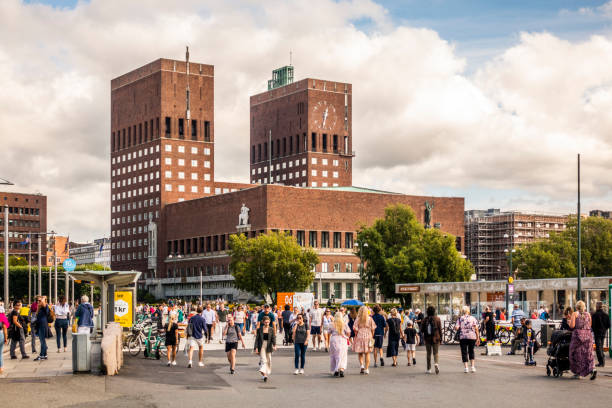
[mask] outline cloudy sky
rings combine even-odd
[[[191,60],[215,65],[216,174],[223,180],[248,181],[248,125],[249,95],[263,91],[273,69],[288,63],[290,49],[298,79],[309,76],[353,83],[353,141],[356,152],[353,184],[405,193],[462,196],[466,198],[466,209],[494,208],[562,213],[575,211],[576,153],[582,153],[584,209],[612,209],[612,1],[520,0],[509,2],[442,0],[310,0],[306,1],[100,0],[1,0],[0,9],[0,176],[16,183],[9,191],[40,192],[49,196],[49,227],[80,242],[109,235],[109,86],[112,78],[160,57],[183,58],[185,44],[190,45]]]

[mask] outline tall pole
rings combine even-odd
[[[38,291],[37,293],[38,295],[42,295],[42,274],[41,261],[42,263],[41,254],[42,250],[41,249],[42,240],[41,238],[41,234],[38,234],[37,244],[38,246],[38,283],[37,287]]]
[[[5,205],[4,210],[4,216],[5,214],[4,223],[4,279],[4,298],[5,306],[8,307],[9,305],[9,234],[8,230],[9,226],[9,209],[8,205]]]
[[[202,305],[203,289],[203,280],[202,271],[202,267],[200,267],[200,298],[199,296],[200,303],[198,304]]]
[[[32,291],[31,278],[31,232],[29,232],[28,235],[28,304],[31,305],[31,295]]]
[[[58,279],[57,262],[56,249],[56,245],[54,245],[54,295],[54,303],[58,303],[58,295],[57,297],[58,289]]]
[[[577,187],[578,185],[577,194],[578,192],[577,201],[577,240],[578,250],[577,273],[577,292],[576,297],[577,301],[581,299],[581,261],[581,205],[580,201],[581,197],[580,190],[580,154],[578,154],[577,159],[577,168],[578,174]]]
[[[65,290],[64,295],[67,303],[70,298],[69,293],[69,283],[68,272],[64,270],[65,278]],[[70,248],[69,239],[69,235],[68,233],[67,244],[66,242],[67,248],[67,255],[69,259],[70,257]]]

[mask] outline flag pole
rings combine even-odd
[[[31,232],[29,232],[28,235],[28,304],[31,305],[31,295],[32,291],[31,276]]]

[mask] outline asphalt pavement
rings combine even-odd
[[[417,348],[417,366],[407,367],[405,355],[401,354],[399,367],[391,367],[389,358],[385,367],[371,368],[368,376],[359,374],[359,366],[356,354],[350,353],[346,378],[330,377],[328,354],[321,351],[308,351],[305,375],[293,375],[293,350],[281,347],[274,355],[270,380],[264,384],[257,371],[258,357],[247,350],[238,350],[237,374],[230,375],[225,353],[216,346],[214,350],[205,352],[205,367],[187,368],[187,361],[181,351],[177,356],[178,366],[168,367],[162,361],[126,356],[126,363],[118,376],[112,377],[95,376],[85,374],[53,377],[8,378],[0,380],[0,394],[8,406],[65,407],[198,407],[203,406],[220,407],[263,406],[267,407],[338,406],[368,407],[410,405],[415,406],[494,407],[539,406],[545,403],[555,407],[575,407],[579,405],[594,407],[609,406],[612,395],[612,368],[602,369],[596,381],[572,379],[570,372],[561,378],[547,377],[545,369],[546,357],[544,349],[537,354],[537,367],[525,367],[521,356],[477,356],[477,373],[464,374],[458,346],[442,346],[440,352],[440,375],[425,374],[425,352],[423,347]]]

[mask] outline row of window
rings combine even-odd
[[[160,146],[158,145],[148,147],[137,151],[127,153],[127,154],[118,155],[111,158],[111,164],[113,165],[132,160],[133,159],[141,158],[150,154],[152,155],[155,152],[159,152]]]
[[[300,182],[292,184],[281,182],[286,180],[284,174],[282,178],[279,174],[276,178],[276,183],[282,185],[292,185],[296,187],[307,187],[307,182]],[[251,183],[254,184],[262,184],[260,183],[267,184],[268,182],[268,178],[264,177],[263,179],[253,179]],[[329,182],[321,182],[320,187],[330,187]],[[319,187],[319,183],[315,181],[311,181],[311,187]],[[337,187],[340,185],[337,183],[332,183],[331,186]],[[274,178],[272,178],[271,181],[274,182]],[[289,180],[291,180],[291,176],[290,174]]]
[[[160,119],[158,117],[123,129],[112,132],[111,141],[111,151],[116,151],[145,143],[160,138]],[[170,138],[174,135],[181,139],[185,139],[186,133],[189,133],[191,140],[209,142],[211,141],[210,121],[186,120],[183,118],[178,118],[164,117],[164,137]],[[189,131],[185,128],[189,126]]]
[[[318,296],[319,286],[322,289],[321,294],[323,299],[335,298],[336,299],[352,299],[355,295],[354,288],[355,290],[355,283],[349,282],[342,284],[342,282],[333,282],[333,285],[328,282],[322,282],[322,285],[319,285],[319,282],[313,282],[310,289],[316,299]],[[362,283],[357,283],[357,298],[364,301],[365,287]],[[334,291],[330,291],[331,288]]]
[[[159,157],[154,160],[152,159],[148,161],[147,160],[141,161],[132,165],[130,165],[110,170],[113,177],[123,174],[123,175],[131,173],[133,171],[135,172],[139,170],[146,169],[149,167],[153,168],[155,164],[155,166],[159,166],[160,162]]]
[[[111,219],[111,226],[134,223],[143,221],[147,222],[159,218],[159,212],[157,209],[154,214],[151,210],[151,212],[147,212],[118,217]],[[138,227],[139,230],[137,233],[146,232],[146,225],[144,226],[145,230],[140,232],[141,226]],[[128,227],[128,236],[130,229]],[[112,231],[112,235],[113,233],[116,231]],[[132,227],[135,229],[137,227]],[[118,235],[118,229],[117,232]]]
[[[150,198],[152,199],[146,199],[142,201],[132,202],[125,203],[120,205],[110,207],[112,213],[119,212],[123,212],[127,211],[134,210],[141,208],[153,207],[155,205],[159,205],[160,201],[159,197],[154,198],[156,199]]]
[[[144,175],[135,176],[122,179],[116,181],[112,181],[111,186],[113,189],[128,186],[139,183],[145,182],[152,181],[157,178],[157,180],[160,176],[159,170],[154,172],[150,172],[149,174],[145,173]]]
[[[271,165],[271,170],[274,171],[274,170],[278,171],[282,169],[291,168],[294,166],[297,167],[300,165],[300,159],[294,160],[296,161],[291,160],[287,162],[276,163],[276,165]],[[251,171],[252,175],[259,174],[266,174],[268,171],[268,165],[255,169],[254,167]],[[322,166],[328,166],[330,161],[326,158],[322,158],[320,162]],[[312,165],[317,165],[319,162],[318,158],[314,157],[310,159]],[[339,160],[332,160],[332,166],[337,167],[339,166]],[[306,158],[301,158],[301,164],[306,166]],[[296,175],[297,178],[297,172]]]
[[[36,216],[40,215],[40,210],[39,208],[19,207],[14,207],[10,206],[8,207],[9,211],[9,214],[20,215],[31,215]],[[0,208],[1,211],[4,212],[4,208]]]
[[[328,248],[332,247],[336,249],[343,248],[348,249],[352,249],[354,244],[354,239],[353,232],[344,232],[344,243],[342,240],[342,232],[334,232],[330,235],[330,231],[308,231],[308,246],[315,248]],[[306,231],[302,230],[298,230],[296,233],[296,237],[297,243],[301,246],[306,246]],[[332,240],[330,245],[330,237],[331,236]]]
[[[339,138],[337,134],[331,135],[328,139],[328,134],[324,133],[320,134],[313,132],[310,139],[310,147],[306,133],[299,135],[291,136],[280,138],[274,141],[261,143],[256,145],[252,145],[251,152],[251,162],[254,163],[268,160],[269,157],[273,159],[302,153],[308,151],[317,152],[320,145],[320,151],[326,153],[328,152],[348,154],[349,148],[349,143],[348,136],[343,137],[343,145],[339,147]]]
[[[177,145],[177,152],[180,153],[185,153],[185,146],[181,145]],[[207,147],[206,147],[204,148],[203,149],[203,154],[207,156],[211,155],[211,149]],[[168,144],[166,144],[164,148],[165,152],[172,152],[172,145]],[[192,154],[198,154],[198,148],[196,147],[191,147],[190,150]]]
[[[9,226],[18,227],[24,227],[28,228],[39,229],[40,227],[40,221],[27,220],[17,219],[9,219]],[[4,217],[0,217],[0,226],[4,225]]]
[[[111,249],[121,249],[130,248],[134,247],[134,248],[148,245],[148,242],[146,238],[144,239],[140,239],[126,240],[119,242],[112,242],[111,245]],[[146,231],[146,226],[145,229]]]
[[[140,251],[138,252],[125,253],[117,254],[113,254],[111,257],[111,261],[114,262],[124,261],[137,260],[141,260],[146,259],[146,252]]]
[[[141,188],[125,191],[115,194],[113,193],[111,197],[112,201],[129,198],[145,195],[151,193],[160,191],[160,186],[158,183],[157,185],[148,187]]]
[[[185,166],[185,159],[177,159],[176,164],[179,166]],[[165,165],[172,165],[172,158],[168,157],[167,156],[164,160]],[[191,167],[198,167],[198,160],[194,159],[190,160]],[[205,160],[204,162],[203,160],[203,167],[205,168],[209,168],[212,166],[211,165],[210,161]]]
[[[173,174],[171,170],[166,170],[164,174],[165,179],[169,179],[173,178]],[[180,171],[176,173],[176,177],[179,179],[185,179],[185,173],[184,171]],[[211,175],[207,173],[203,173],[203,180],[206,181],[210,181],[211,179]],[[198,180],[198,173],[192,172],[190,175],[191,180]]]

